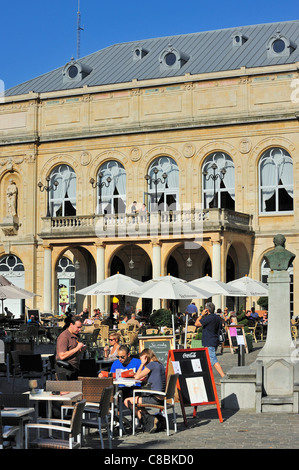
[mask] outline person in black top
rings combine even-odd
[[[219,334],[222,323],[220,316],[214,313],[215,311],[215,306],[211,301],[205,304],[205,308],[201,314],[200,314],[195,323],[195,326],[203,327],[202,338],[202,343],[203,347],[207,347],[208,349],[211,363],[215,368],[222,378],[225,375],[219,362],[216,355],[216,350],[219,343]]]

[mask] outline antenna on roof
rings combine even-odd
[[[80,34],[81,30],[84,30],[84,28],[80,26],[81,20],[80,4],[80,0],[78,0],[78,4],[77,21],[77,59],[81,58],[80,57]]]

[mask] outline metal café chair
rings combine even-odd
[[[44,368],[42,359],[40,354],[25,354],[27,355],[19,354],[19,358],[21,373],[22,378],[35,379],[41,379],[43,386],[46,378],[49,374],[48,370]]]
[[[111,386],[104,388],[102,393],[101,398],[97,406],[96,407],[94,403],[93,406],[86,405],[85,409],[85,416],[82,420],[82,427],[87,428],[97,428],[100,434],[101,448],[104,449],[104,443],[102,431],[102,428],[106,428],[108,439],[109,449],[112,449],[112,432],[111,427],[109,422],[111,402],[113,399],[113,392],[114,388],[112,384]]]
[[[39,419],[37,423],[34,423],[25,425],[25,449],[28,449],[29,439],[29,430],[32,429],[38,430],[42,429],[50,431],[48,432],[55,431],[69,434],[68,435],[68,439],[57,439],[52,436],[48,437],[39,437],[30,443],[34,447],[48,449],[75,449],[81,447],[81,431],[82,417],[86,402],[85,400],[81,400],[74,405],[74,407],[71,420],[53,419]]]
[[[87,413],[93,414],[94,418],[84,418],[82,422],[83,428],[88,427],[98,427],[101,438],[101,446],[104,448],[102,433],[102,427],[106,426],[107,421],[105,417],[107,410],[107,405],[106,401],[107,397],[102,402],[104,392],[107,388],[112,387],[112,393],[110,390],[109,401],[109,410],[107,415],[111,415],[110,427],[109,430],[107,426],[109,449],[113,442],[110,442],[110,438],[112,439],[113,426],[114,422],[114,412],[113,387],[113,377],[106,378],[92,377],[80,377],[79,375],[78,380],[82,385],[82,392],[83,398],[86,402],[86,407],[84,411],[84,416]],[[65,414],[72,406],[66,405],[61,407],[61,417],[63,418]],[[89,419],[92,422],[88,423]]]

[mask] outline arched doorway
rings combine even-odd
[[[152,264],[150,258],[142,248],[132,243],[121,247],[112,257],[110,263],[110,275],[114,275],[118,272],[137,280],[144,282],[152,278]],[[152,311],[152,299],[148,299],[144,298],[140,299],[133,297],[122,295],[124,296],[117,296],[119,300],[119,306],[120,314],[123,315],[125,304],[129,301],[135,310],[141,310],[144,314],[149,315]],[[111,303],[109,300],[109,312],[111,309]]]
[[[59,258],[56,265],[56,277],[57,281],[56,290],[55,311],[60,314],[61,314],[69,308],[71,309],[72,313],[79,313],[83,310],[83,305],[88,307],[91,311],[95,307],[94,303],[96,302],[95,296],[90,296],[76,295],[77,291],[96,282],[96,267],[95,262],[90,252],[83,247],[79,246],[75,246],[73,247],[69,247]]]

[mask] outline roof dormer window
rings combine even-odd
[[[233,46],[238,47],[242,46],[248,39],[245,35],[238,31],[236,31],[232,36],[232,42]]]
[[[148,50],[147,50],[143,47],[138,45],[134,48],[133,49],[133,60],[140,60],[148,54]]]
[[[283,36],[278,32],[273,36],[272,36],[268,42],[267,47],[267,52],[268,58],[289,57],[292,52],[297,48],[296,44],[294,43],[284,36]]]
[[[181,68],[189,59],[189,56],[188,56],[180,51],[178,49],[174,48],[169,44],[167,48],[161,53],[159,58],[161,71],[168,71],[171,69],[177,70]]]
[[[77,62],[72,57],[71,62],[70,62],[66,64],[63,70],[63,83],[78,83],[88,75],[92,72],[92,68],[81,62]]]

